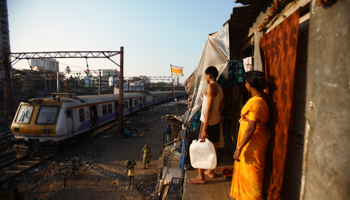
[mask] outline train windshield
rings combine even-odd
[[[38,124],[55,124],[59,107],[55,106],[41,106],[39,112],[36,122]]]
[[[27,106],[23,105],[21,106],[19,111],[15,122],[20,123],[29,123],[30,119],[32,114],[33,108],[32,106]]]

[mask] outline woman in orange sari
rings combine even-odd
[[[263,72],[255,71],[247,72],[245,77],[246,81],[245,85],[248,91],[252,96],[241,110],[240,127],[237,142],[237,146],[234,155],[235,162],[232,180],[232,185],[230,195],[237,200],[263,200],[263,185],[265,162],[265,156],[268,145],[269,137],[269,132],[266,124],[269,119],[269,109],[268,105],[269,99],[268,95],[263,91],[266,87],[267,83]]]

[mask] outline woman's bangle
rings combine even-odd
[[[241,149],[238,145],[237,148],[238,150],[242,150]]]

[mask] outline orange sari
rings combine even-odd
[[[267,104],[263,98],[259,97],[250,98],[241,111],[240,127],[237,142],[237,146],[241,142],[245,133],[248,123],[247,119],[254,121],[258,121],[255,132],[253,134],[250,141],[241,149],[240,162],[235,161],[230,195],[237,200],[247,200],[245,199],[254,200],[263,200],[263,185],[265,162],[265,156],[268,145],[269,137],[269,132],[266,124],[269,119],[269,109]]]

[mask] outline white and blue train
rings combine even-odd
[[[18,108],[11,126],[11,130],[16,139],[23,139],[28,142],[33,141],[40,142],[49,142],[55,144],[59,142],[86,132],[101,126],[118,118],[118,105],[119,95],[115,94],[107,95],[93,95],[79,96],[75,98],[63,97],[57,98],[36,98],[28,100],[28,102],[21,102]],[[125,93],[123,100],[123,114],[124,116],[143,108],[173,98],[173,92],[169,91],[160,91],[162,92],[142,93]],[[184,97],[185,91],[175,91],[175,97]]]

